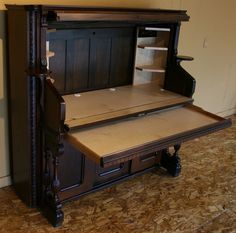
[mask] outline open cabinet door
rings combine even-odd
[[[55,134],[59,134],[63,132],[64,131],[65,111],[65,103],[63,99],[51,82],[48,78],[45,82],[44,91],[45,95],[44,96],[44,114],[43,112],[44,118],[44,126],[46,130],[46,131],[51,132]]]
[[[43,167],[43,194],[42,209],[44,214],[55,227],[61,224],[64,218],[64,215],[61,209],[61,205],[59,195],[60,186],[60,181],[58,175],[59,158],[64,152],[63,136],[64,134],[65,107],[64,100],[54,87],[49,79],[45,80],[44,91],[43,116],[43,130],[44,142],[43,146],[44,150]]]
[[[180,106],[148,114],[141,117],[135,117],[120,121],[118,121],[104,125],[82,129],[72,130],[64,136],[68,140],[79,149],[79,150],[99,164],[105,167],[132,159],[139,156],[161,150],[169,147],[216,131],[231,126],[231,120],[222,118],[189,104],[185,106]]]

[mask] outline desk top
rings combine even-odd
[[[156,82],[148,84],[144,84],[135,86],[131,85],[108,89],[86,92],[75,95],[68,95],[62,96],[66,104],[66,118],[65,123],[69,125],[69,127],[77,127],[86,126],[94,123],[118,118],[122,118],[126,116],[135,115],[152,111],[173,106],[179,105],[193,101],[191,99],[169,91],[163,90]]]

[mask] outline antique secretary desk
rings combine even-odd
[[[230,126],[231,121],[211,114],[193,105],[192,95],[195,89],[195,79],[180,66],[182,60],[192,60],[192,58],[176,54],[181,21],[189,21],[186,11],[104,8],[83,8],[75,7],[32,5],[22,6],[8,5],[8,34],[9,74],[8,79],[9,125],[12,175],[13,184],[18,195],[28,206],[41,208],[42,212],[55,227],[63,222],[62,204],[88,193],[110,185],[121,180],[161,166],[175,177],[180,173],[181,168],[178,152],[183,142]],[[168,147],[174,147],[174,153],[169,152]]]

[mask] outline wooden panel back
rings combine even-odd
[[[54,85],[60,93],[73,93],[121,85],[127,85],[132,83],[133,63],[135,40],[135,27],[130,27],[128,28],[101,28],[79,29],[65,29],[52,32],[47,34],[47,39],[49,42],[49,50],[55,53],[54,57],[50,58],[49,65],[49,69],[52,71],[55,81]]]

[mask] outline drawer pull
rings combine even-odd
[[[100,177],[103,177],[114,173],[119,172],[123,167],[124,169],[124,163],[121,163],[119,167],[105,172],[99,174]]]
[[[146,162],[150,160],[152,160],[156,158],[156,156],[150,156],[150,157],[142,159],[141,158],[141,162]]]

